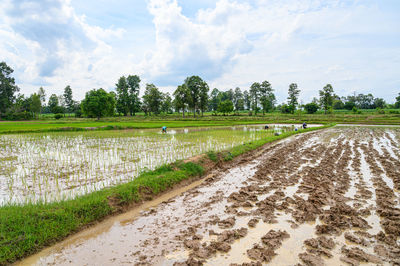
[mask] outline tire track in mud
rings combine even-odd
[[[393,155],[398,156],[400,129],[338,128],[299,135],[271,146],[267,146],[246,158],[233,161],[231,166],[211,174],[201,185],[144,212],[140,216],[113,227],[107,232],[64,248],[40,259],[39,264],[99,264],[174,265],[260,265],[264,264],[279,265],[338,265],[342,264],[357,265],[361,263],[380,264],[400,264],[400,210],[398,189],[400,185],[399,173],[400,165]]]

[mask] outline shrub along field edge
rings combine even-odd
[[[4,265],[25,257],[67,237],[67,236],[109,216],[123,211],[124,207],[147,200],[172,187],[183,180],[202,176],[205,171],[205,160],[209,159],[216,164],[222,160],[226,161],[267,144],[296,134],[317,130],[333,126],[334,123],[320,127],[310,128],[297,131],[286,132],[278,136],[273,136],[263,139],[243,144],[217,154],[210,152],[195,162],[184,162],[180,161],[167,165],[162,166],[155,170],[143,173],[131,182],[98,191],[69,200],[51,203],[41,203],[21,205],[9,205],[0,207],[0,265]]]

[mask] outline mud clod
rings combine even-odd
[[[322,259],[318,256],[307,253],[301,253],[300,255],[299,253],[299,257],[306,265],[313,266],[320,266],[325,265]]]

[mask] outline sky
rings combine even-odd
[[[370,93],[391,103],[400,92],[400,0],[250,0],[246,1],[224,0],[213,1],[205,0],[36,0],[0,0],[0,61],[4,61],[14,69],[14,76],[22,94],[29,95],[42,86],[49,97],[53,93],[60,95],[68,84],[72,87],[74,98],[80,101],[88,90],[101,87],[109,91],[114,90],[119,77],[126,75],[140,75],[142,94],[146,83],[153,83],[163,91],[172,93],[188,76],[199,75],[213,88],[224,90],[239,87],[246,91],[253,82],[270,81],[279,102],[286,101],[289,83],[297,83],[301,90],[300,99],[305,103],[318,95],[318,91],[329,83],[338,95],[343,96],[355,93]]]

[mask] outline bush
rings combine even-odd
[[[29,120],[33,118],[33,116],[31,112],[27,112],[26,111],[22,112],[7,112],[5,115],[5,119],[11,121]]]
[[[55,114],[54,118],[58,120],[59,119],[63,117],[63,115],[64,114],[59,113]]]
[[[215,162],[219,161],[218,160],[217,154],[213,151],[210,151],[208,152],[207,153],[208,157],[211,161]]]
[[[355,106],[355,103],[350,101],[349,101],[344,104],[344,108],[348,110],[352,110]]]
[[[75,113],[75,117],[77,118],[81,118],[82,116],[82,112],[80,108],[76,110]]]
[[[233,105],[232,101],[228,100],[226,100],[222,102],[218,105],[218,112],[223,113],[224,116],[227,112],[228,113],[232,112],[234,108],[233,109]]]
[[[312,114],[316,112],[318,109],[319,108],[317,104],[315,103],[309,103],[305,105],[304,108],[308,114]]]
[[[400,112],[396,110],[389,110],[389,113],[392,114],[400,114]]]
[[[292,106],[286,105],[288,104],[283,104],[280,109],[281,109],[281,113],[292,113],[294,111]]]
[[[61,106],[56,106],[52,108],[52,112],[56,114],[60,113],[64,113],[65,111],[63,107]]]
[[[356,114],[361,114],[362,113],[360,109],[359,111],[355,106],[352,108],[353,113]]]
[[[383,109],[379,108],[376,109],[376,110],[378,114],[385,114],[385,111]]]

